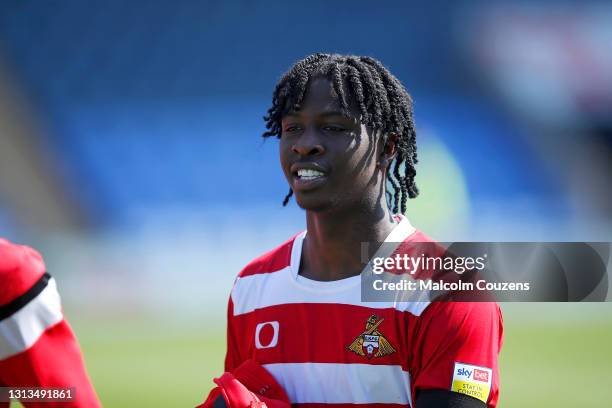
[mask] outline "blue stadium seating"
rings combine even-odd
[[[527,195],[557,197],[560,189],[529,150],[519,130],[474,95],[455,51],[447,47],[455,43],[449,22],[454,8],[447,2],[435,1],[417,9],[402,1],[388,4],[384,19],[377,18],[378,10],[365,1],[347,2],[342,12],[330,13],[328,2],[314,0],[307,9],[293,2],[259,3],[248,1],[125,2],[116,0],[101,2],[64,1],[28,2],[13,0],[0,3],[0,40],[16,74],[48,127],[49,142],[62,160],[60,171],[68,186],[97,219],[109,224],[127,222],[140,211],[176,206],[198,207],[278,202],[287,191],[278,168],[275,140],[262,144],[263,116],[276,79],[295,59],[318,50],[370,54],[383,60],[415,95],[417,125],[433,128],[456,156],[466,176],[472,200]],[[499,153],[498,160],[480,160]]]

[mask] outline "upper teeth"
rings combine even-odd
[[[319,177],[324,175],[324,173],[317,170],[309,169],[299,169],[297,173],[299,177]]]

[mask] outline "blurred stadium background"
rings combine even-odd
[[[91,376],[105,407],[194,406],[208,393],[213,375],[220,372],[224,351],[224,317],[226,301],[234,277],[248,260],[281,242],[304,226],[303,213],[292,203],[287,209],[280,206],[287,188],[278,165],[276,141],[262,142],[263,120],[276,79],[297,59],[316,51],[373,55],[385,63],[414,95],[420,157],[417,180],[422,196],[409,203],[408,215],[416,226],[439,240],[489,240],[612,241],[612,4],[603,2],[501,1],[413,2],[311,1],[306,3],[238,1],[106,2],[5,0],[0,3],[0,235],[39,248],[59,284],[66,312],[80,339]],[[612,307],[608,304],[505,304],[506,336],[502,359],[501,406],[600,407],[611,401]]]

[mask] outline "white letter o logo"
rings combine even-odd
[[[277,321],[268,322],[260,323],[256,326],[255,339],[255,344],[257,349],[264,349],[271,348],[276,346],[278,342],[279,322]],[[260,341],[260,333],[263,328],[268,325],[272,326],[273,330],[273,336],[269,344],[263,346]]]

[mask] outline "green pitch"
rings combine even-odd
[[[211,379],[222,371],[225,349],[225,330],[222,322],[205,330],[203,322],[199,325],[200,329],[190,329],[183,326],[161,321],[136,321],[122,323],[117,327],[91,327],[88,323],[74,329],[80,332],[79,336],[92,380],[105,407],[193,407],[203,401],[208,392],[214,385]]]

